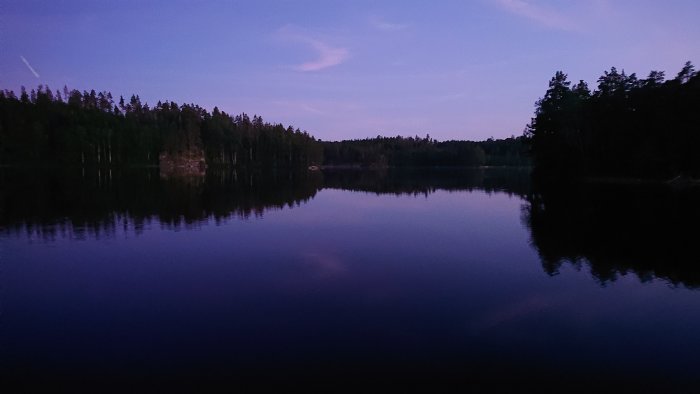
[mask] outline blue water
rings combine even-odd
[[[87,381],[94,387],[107,382],[132,382],[135,386],[195,381],[247,387],[324,381],[331,387],[344,381],[447,383],[536,381],[643,383],[647,378],[660,385],[695,382],[700,351],[700,294],[690,286],[672,284],[667,278],[620,272],[613,282],[593,277],[586,262],[563,264],[555,274],[545,271],[524,217],[528,204],[524,196],[475,188],[468,190],[431,189],[428,193],[382,194],[321,186],[305,201],[262,209],[255,215],[218,218],[206,215],[176,227],[154,215],[137,226],[127,211],[109,214],[108,225],[53,219],[38,232],[36,225],[15,224],[0,234],[0,356],[6,384],[15,387],[67,387]]]

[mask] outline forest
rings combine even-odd
[[[334,142],[321,141],[297,128],[264,122],[261,116],[254,115],[252,119],[244,113],[233,117],[215,107],[211,113],[195,104],[178,104],[171,101],[159,102],[151,107],[134,94],[127,101],[122,97],[115,101],[110,92],[68,90],[67,86],[60,91],[41,86],[28,92],[23,88],[18,96],[11,90],[0,91],[0,165],[49,165],[120,168],[125,166],[162,165],[163,157],[204,157],[207,166],[223,166],[248,169],[259,168],[304,168],[321,165],[372,168],[412,166],[452,167],[465,166],[521,166],[530,164],[524,137],[515,137],[499,140],[490,139],[478,142],[464,141],[437,141],[429,137],[382,137]]]
[[[0,91],[0,165],[16,164],[75,165],[94,167],[118,167],[128,165],[158,165],[160,155],[164,153],[177,156],[191,152],[205,156],[208,165],[232,165],[244,168],[262,166],[297,167],[320,163],[322,159],[322,149],[318,142],[306,132],[279,124],[266,123],[257,115],[251,119],[245,114],[231,116],[215,107],[211,113],[194,104],[179,105],[174,102],[159,102],[151,108],[134,95],[127,101],[121,96],[116,104],[110,92],[83,91],[63,89],[63,93],[41,86],[28,93],[23,87],[19,97],[10,90]]]
[[[331,166],[382,167],[467,167],[490,166],[528,166],[529,162],[525,137],[513,137],[499,140],[491,139],[484,141],[436,141],[428,135],[424,138],[418,137],[382,137],[334,142],[324,142],[324,164]]]
[[[673,79],[666,80],[664,71],[651,71],[646,78],[638,78],[635,73],[628,74],[613,67],[597,79],[597,89],[592,91],[582,79],[573,86],[564,72],[556,72],[543,98],[537,100],[535,115],[523,134],[529,141],[535,174],[551,178],[572,177],[619,177],[669,179],[676,177],[688,178],[700,176],[700,157],[697,153],[700,146],[700,76],[688,61]]]

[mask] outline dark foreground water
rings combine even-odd
[[[626,390],[690,390],[700,381],[700,254],[698,250],[699,192],[660,185],[585,185],[539,190],[531,186],[527,171],[499,170],[292,173],[211,173],[205,178],[162,179],[155,170],[32,173],[6,170],[0,173],[0,357],[2,392],[79,390],[94,391],[255,391],[275,388],[282,392],[301,387],[323,391],[418,388],[425,390],[471,386],[487,391],[508,388]]]

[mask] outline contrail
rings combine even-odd
[[[21,59],[28,68],[33,74],[36,78],[40,78],[40,76],[29,63],[24,56],[20,55],[20,57]]]

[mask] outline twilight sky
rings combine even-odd
[[[613,65],[645,77],[651,69],[663,70],[672,78],[687,60],[700,64],[700,0],[618,0],[542,1],[538,0],[370,1],[142,1],[70,1],[0,0],[0,88],[36,87],[40,83],[56,88],[108,90],[117,96],[135,93],[150,104],[162,99],[199,104],[210,110],[216,105],[227,113],[261,114],[266,121],[291,124],[325,140],[369,137],[379,135],[430,135],[438,140],[499,138],[520,134],[532,115],[534,103],[543,94],[554,71],[565,70],[571,80],[585,79],[594,88],[597,77]]]

